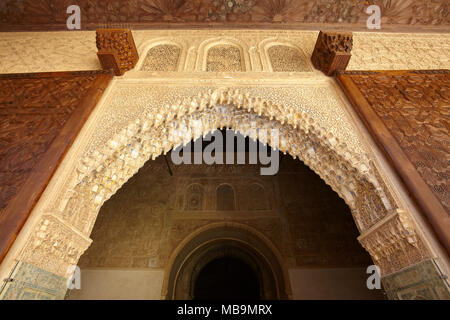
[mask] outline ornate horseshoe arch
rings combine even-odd
[[[259,136],[254,128],[279,131],[279,150],[301,160],[324,180],[350,207],[354,220],[361,234],[359,241],[385,273],[392,272],[392,255],[407,250],[409,255],[419,257],[427,251],[423,242],[416,234],[416,228],[408,215],[403,210],[398,210],[391,195],[387,194],[368,156],[354,152],[330,132],[321,127],[314,119],[304,112],[299,112],[251,94],[241,89],[223,88],[209,91],[160,108],[157,113],[147,112],[130,123],[105,144],[79,160],[76,179],[70,189],[70,194],[59,212],[45,216],[36,227],[36,233],[31,235],[21,255],[27,261],[32,261],[43,249],[56,257],[45,262],[46,269],[64,277],[68,267],[75,264],[92,241],[89,237],[101,206],[129,179],[143,166],[145,162],[219,128],[229,128],[253,139],[271,145],[270,135]],[[45,232],[57,224],[62,224],[76,230],[77,236],[61,240],[57,231],[51,235]],[[388,233],[371,232],[371,227],[390,216]],[[62,241],[69,250],[69,254],[53,245]]]
[[[297,157],[319,175],[347,204],[351,210],[358,229],[362,233],[389,214],[396,214],[392,202],[382,189],[369,161],[365,156],[353,153],[331,133],[317,125],[313,119],[304,113],[296,113],[281,106],[233,89],[211,90],[206,94],[181,101],[175,105],[162,107],[157,114],[149,113],[131,123],[113,138],[101,150],[97,150],[90,156],[82,159],[78,168],[78,180],[73,189],[73,194],[61,214],[63,219],[87,237],[92,230],[100,207],[108,199],[150,158],[154,159],[159,155],[219,128],[230,128],[254,139],[259,139],[262,143],[272,144],[268,137],[258,137],[255,130],[250,129],[247,124],[254,123],[257,128],[276,128],[280,133],[280,151]],[[360,241],[376,260],[382,259],[384,255],[377,254],[368,242]],[[411,236],[406,236],[410,244],[416,245],[415,235],[413,231]],[[198,130],[198,123],[202,124],[202,131]],[[406,225],[412,225],[405,216]]]
[[[359,230],[364,230],[387,214],[393,208],[371,169],[368,159],[363,156],[354,154],[332,134],[320,127],[306,113],[293,113],[269,101],[252,97],[237,90],[224,89],[209,92],[204,95],[185,100],[179,104],[162,108],[156,115],[148,114],[130,124],[112,139],[102,149],[83,159],[78,168],[79,174],[77,184],[74,188],[74,194],[63,211],[63,219],[88,236],[94,224],[96,214],[103,203],[108,199],[149,159],[165,153],[178,146],[185,144],[219,128],[230,128],[265,144],[271,144],[270,137],[258,137],[255,128],[277,129],[280,133],[279,150],[297,157],[318,174],[348,205],[352,211]],[[357,203],[366,202],[368,207],[363,211],[358,208]],[[248,127],[252,122],[256,126]]]

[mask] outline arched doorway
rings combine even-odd
[[[246,263],[242,260],[231,256],[218,258],[210,262],[201,269],[194,284],[194,289],[193,300],[228,300],[232,299],[241,300],[256,300],[260,298],[259,278],[253,269]]]
[[[287,299],[290,295],[290,287],[280,253],[262,234],[248,226],[235,223],[216,223],[202,228],[187,239],[174,251],[166,276],[163,297],[170,299],[183,300],[187,299],[204,300],[237,299]]]

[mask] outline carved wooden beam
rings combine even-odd
[[[337,71],[341,71],[345,70],[351,57],[351,52],[353,44],[352,32],[340,32],[320,31],[311,59],[312,62],[315,68],[323,72],[328,76],[332,75]]]
[[[0,133],[0,139],[8,143],[2,143],[0,154],[5,155],[0,161],[0,167],[8,173],[0,176],[2,180],[2,189],[0,195],[1,205],[7,206],[0,208],[0,263],[2,262],[54,174],[111,80],[113,74],[100,70],[98,71],[75,72],[36,73],[32,74],[8,74],[0,75],[0,104],[8,104],[8,108],[3,111],[2,116],[9,125],[3,127]],[[48,125],[35,125],[36,119]],[[33,130],[22,130],[25,126]]]
[[[96,32],[96,43],[98,50],[97,54],[103,69],[108,70],[113,68],[115,75],[119,76],[124,74],[127,71],[134,68],[139,58],[131,31],[128,29],[98,29]]]
[[[369,132],[396,172],[430,224],[444,248],[450,253],[450,219],[447,192],[449,184],[448,179],[448,139],[449,133],[447,117],[443,115],[450,104],[450,97],[443,92],[450,92],[450,70],[417,70],[399,71],[348,71],[340,73],[337,77],[338,82],[358,115],[367,128]]]

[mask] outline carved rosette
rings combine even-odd
[[[417,263],[431,256],[430,252],[425,246],[420,237],[416,232],[416,228],[412,219],[405,211],[398,209],[397,211],[388,215],[370,229],[362,233],[358,239],[361,244],[369,253],[375,262],[381,269],[383,276],[395,272],[412,264]]]
[[[188,210],[201,210],[203,209],[204,193],[203,187],[199,184],[192,184],[187,188],[186,193],[186,198],[185,209]]]
[[[127,71],[134,68],[139,58],[138,54],[132,34],[129,29],[98,29],[96,33],[96,43],[98,50],[97,54],[103,69],[108,70],[112,68],[117,76],[123,75]]]
[[[314,67],[329,76],[334,74],[337,71],[342,71],[346,69],[351,57],[351,52],[353,45],[353,37],[351,32],[327,32],[321,31],[319,34],[311,59]]]

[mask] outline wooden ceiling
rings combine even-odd
[[[382,31],[395,31],[414,32],[419,31],[446,32],[450,31],[450,0],[331,0],[327,1],[293,0],[107,0],[0,0],[0,31],[25,31],[66,30],[67,6],[74,4],[80,5],[82,30],[90,30],[102,27],[126,27],[134,29],[163,28],[215,28],[264,28],[315,29],[366,30],[366,21],[368,17],[364,10],[371,4],[378,4],[382,11]]]

